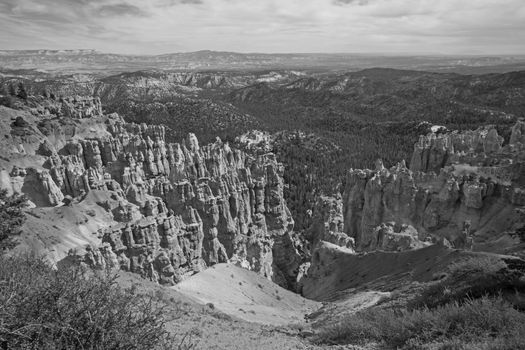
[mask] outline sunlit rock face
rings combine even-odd
[[[374,236],[377,237],[377,249],[385,251],[399,252],[422,248],[431,244],[430,242],[422,242],[418,237],[418,233],[416,229],[409,225],[398,225],[392,222],[384,223],[374,229]]]
[[[518,220],[515,208],[522,205],[523,170],[525,155],[520,136],[523,123],[518,123],[513,129],[509,144],[503,146],[503,139],[492,126],[471,131],[422,136],[415,146],[410,169],[402,162],[388,170],[379,162],[375,170],[350,170],[347,180],[343,198],[344,210],[344,232],[355,239],[357,250],[390,249],[384,240],[385,224],[391,222],[401,225],[409,225],[416,230],[418,240],[427,241],[445,238],[458,248],[470,247],[473,238],[481,242],[491,237],[496,238]],[[411,238],[407,236],[405,244],[412,245]]]
[[[441,134],[431,133],[420,137],[419,141],[415,144],[412,159],[410,165],[411,170],[417,172],[428,172],[432,171],[438,173],[445,165],[456,162],[468,162],[481,161],[485,158],[493,157],[502,150],[503,137],[499,136],[496,130],[493,126],[486,126],[473,131],[456,132]]]
[[[232,262],[272,279],[279,268],[273,262],[274,250],[280,256],[287,255],[279,250],[287,246],[279,243],[274,249],[274,241],[284,242],[293,229],[294,223],[283,196],[283,167],[270,152],[255,157],[233,148],[219,139],[208,145],[201,145],[194,134],[189,134],[181,143],[166,143],[164,126],[127,123],[117,114],[103,115],[99,99],[76,97],[50,101],[49,108],[38,112],[38,123],[21,119],[12,125],[24,138],[18,147],[25,147],[23,152],[42,160],[38,169],[14,167],[5,181],[9,186],[16,181],[24,183],[25,188],[31,187],[31,196],[37,206],[52,207],[66,204],[73,207],[92,191],[109,194],[95,203],[109,213],[115,223],[95,233],[103,246],[86,249],[85,263],[96,268],[115,265],[161,283],[174,284],[189,274],[221,262]],[[31,130],[31,139],[26,135]]]
[[[120,231],[120,240],[128,243],[118,249],[120,254],[130,260],[129,269],[164,283],[176,283],[184,274],[200,270],[209,265],[230,261],[257,272],[269,278],[273,277],[273,260],[272,251],[275,238],[285,234],[293,229],[293,220],[283,198],[282,167],[271,153],[253,159],[238,150],[233,150],[219,139],[213,144],[201,147],[195,135],[191,134],[180,144],[166,144],[164,140],[165,131],[162,127],[118,123],[111,127],[113,138],[99,141],[99,145],[104,151],[97,152],[97,148],[88,154],[103,154],[103,167],[110,172],[105,178],[115,178],[127,200],[139,207],[146,218],[156,218],[148,223],[133,223]],[[113,231],[104,238],[115,247],[118,235]],[[97,161],[91,161],[92,165],[87,169],[96,169]],[[128,269],[128,263],[121,266]]]

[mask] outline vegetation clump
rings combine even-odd
[[[525,290],[524,285],[525,265],[522,259],[509,257],[504,258],[488,254],[471,256],[448,265],[447,273],[438,280],[426,284],[412,302],[402,306],[372,308],[347,316],[341,321],[323,327],[315,337],[316,342],[331,344],[365,344],[373,342],[394,348],[407,349],[525,349],[525,315],[521,295]]]
[[[0,349],[88,349],[92,350],[105,349],[191,349],[185,338],[177,345],[173,336],[165,328],[165,316],[162,310],[163,304],[152,296],[137,294],[134,288],[122,289],[116,283],[117,276],[108,271],[95,273],[78,264],[73,264],[56,270],[43,258],[30,255],[22,256],[7,256],[8,248],[14,244],[10,241],[14,235],[18,234],[25,219],[23,208],[26,204],[26,199],[21,196],[7,196],[7,191],[0,191],[0,244],[4,250],[0,252]]]
[[[339,323],[324,328],[316,336],[316,341],[320,343],[335,344],[366,344],[372,342],[380,343],[393,348],[407,349],[525,349],[525,314],[517,310],[509,303],[499,297],[494,298],[484,297],[479,299],[471,299],[461,303],[457,301],[431,309],[426,307],[418,309],[369,309],[349,316]]]
[[[519,302],[519,298],[514,298],[519,293],[525,292],[525,262],[521,259],[509,257],[503,258],[487,254],[482,256],[473,256],[465,260],[454,263],[449,266],[446,278],[444,278],[427,286],[412,304],[412,307],[418,307],[422,306],[433,307],[444,305],[456,301],[460,302],[468,298],[479,298],[485,296],[502,296],[512,301],[515,307],[525,310],[525,304]]]
[[[123,289],[117,286],[116,277],[107,273],[95,274],[78,265],[62,268],[56,271],[43,259],[31,256],[20,256],[12,257],[0,256],[0,348],[5,349],[178,349],[175,340],[166,329],[162,306],[154,297],[137,294],[133,289]]]
[[[0,189],[0,251],[10,248],[14,245],[12,238],[20,232],[20,228],[23,224],[25,220],[25,216],[23,209],[27,204],[27,200],[25,196],[19,195],[8,196],[6,190]]]

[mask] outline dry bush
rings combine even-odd
[[[115,277],[108,273],[93,274],[78,265],[54,271],[43,259],[29,256],[21,257],[0,257],[0,348],[7,349],[170,349],[190,349],[194,347],[185,340],[177,341],[165,330],[165,318],[162,311],[162,305],[155,298],[136,294],[130,289],[122,289],[116,285]]]
[[[474,256],[462,261],[451,264],[448,268],[448,273],[442,280],[429,284],[414,301],[411,306],[416,308],[421,306],[434,307],[456,301],[460,302],[466,298],[477,298],[488,295],[494,296],[501,295],[513,295],[517,293],[525,292],[525,263],[522,259],[506,258],[489,255],[482,255],[480,256]]]
[[[11,248],[15,245],[11,238],[20,232],[20,228],[25,220],[23,209],[27,204],[27,198],[22,195],[7,196],[7,190],[0,189],[0,253],[4,250]]]
[[[376,342],[392,348],[409,349],[514,349],[525,348],[525,314],[518,311],[501,298],[483,298],[467,301],[462,304],[455,302],[432,309],[426,308],[413,310],[403,309],[370,309],[348,316],[342,321],[324,328],[316,335],[315,339],[318,343],[333,344],[363,344]]]
[[[428,284],[408,306],[392,308],[371,308],[349,316],[340,322],[326,326],[317,334],[316,339],[319,343],[360,344],[375,342],[394,348],[411,349],[525,349],[525,315],[516,301],[524,290],[525,263],[523,260],[489,255],[477,255],[450,265],[443,279]]]

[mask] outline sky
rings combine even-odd
[[[205,50],[278,53],[287,52],[363,53],[481,55],[525,54],[525,0],[0,0],[0,49],[93,49],[105,52],[128,54],[156,54]]]

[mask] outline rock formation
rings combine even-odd
[[[113,176],[121,186],[127,200],[139,206],[145,218],[156,217],[148,224],[135,224],[120,230],[120,240],[126,242],[124,254],[131,262],[130,269],[154,279],[151,271],[155,270],[159,280],[165,283],[177,282],[179,273],[201,270],[204,266],[232,260],[242,266],[256,271],[270,278],[273,276],[272,261],[272,248],[274,239],[293,229],[293,221],[283,198],[282,167],[270,153],[254,159],[218,140],[212,145],[200,147],[195,135],[190,134],[182,144],[165,144],[163,127],[116,123],[112,128],[113,139],[90,142],[77,149],[84,149],[84,165],[93,171],[87,183],[83,182],[84,189],[104,186]],[[114,238],[119,235],[114,231],[109,235],[104,236],[115,248]],[[102,166],[108,171],[101,184],[100,170]],[[148,270],[148,264],[154,266],[153,270]],[[134,237],[133,241],[123,237]]]
[[[493,126],[486,126],[473,131],[455,132],[442,134],[431,133],[427,135],[420,136],[419,140],[415,145],[410,167],[412,171],[430,172],[431,171],[438,173],[441,168],[448,164],[456,162],[486,162],[494,159],[489,155],[494,155],[501,151],[503,142],[503,137],[499,136],[496,130]]]
[[[99,97],[82,97],[77,96],[73,97],[61,98],[62,105],[61,106],[61,111],[64,117],[78,119],[95,117],[99,117],[103,115],[102,110],[102,105]]]
[[[471,235],[478,236],[482,239],[500,235],[515,216],[513,208],[523,205],[522,192],[524,153],[518,136],[521,129],[520,122],[513,129],[513,137],[508,145],[502,146],[503,140],[492,126],[471,131],[422,136],[415,146],[410,169],[402,162],[388,170],[379,162],[374,170],[349,170],[344,196],[344,229],[347,236],[354,237],[358,250],[372,250],[378,248],[391,249],[390,244],[383,241],[385,232],[392,234],[383,224],[391,222],[401,225],[411,225],[418,233],[418,239],[422,241],[430,237],[448,239],[455,247],[466,248],[471,246]],[[497,212],[508,214],[507,224]],[[404,245],[413,245],[407,241]]]
[[[219,138],[212,144],[201,147],[195,135],[191,134],[181,143],[166,143],[164,126],[127,123],[117,114],[103,115],[99,99],[74,97],[47,101],[44,108],[36,109],[37,122],[19,117],[11,127],[21,135],[21,147],[44,160],[33,169],[14,167],[8,182],[18,181],[24,183],[22,190],[30,188],[30,199],[38,206],[58,206],[66,202],[73,207],[92,190],[111,194],[95,203],[110,213],[115,224],[97,233],[104,245],[100,249],[94,246],[87,249],[84,261],[95,268],[117,265],[123,269],[138,273],[152,280],[168,284],[176,283],[185,276],[213,264],[230,261],[259,273],[271,279],[275,274],[282,275],[273,261],[275,241],[281,242],[276,247],[285,247],[284,242],[293,229],[294,222],[283,198],[283,167],[270,152],[251,156],[224,143]],[[26,142],[27,132],[31,132],[31,144]]]
[[[409,250],[422,248],[432,243],[428,242],[421,242],[418,237],[418,233],[416,229],[409,225],[396,225],[396,223],[391,222],[387,223],[384,223],[374,229],[374,237],[377,237],[377,248],[378,250],[399,252]]]
[[[330,243],[353,250],[355,245],[355,242],[353,238],[348,236],[344,231],[343,204],[341,196],[334,197],[321,196],[316,204],[315,210],[316,209],[312,225],[307,235],[308,239],[311,243],[311,249],[313,249],[322,241]]]
[[[274,265],[278,268],[273,270],[282,273],[274,279],[275,281],[282,286],[300,293],[302,289],[302,280],[306,275],[311,263],[312,254],[319,245],[326,243],[330,243],[344,248],[348,251],[353,252],[355,243],[353,238],[349,237],[344,231],[343,224],[343,205],[341,195],[335,197],[321,196],[315,206],[315,212],[312,226],[307,230],[294,233],[290,232],[275,239],[273,252],[274,258]]]

